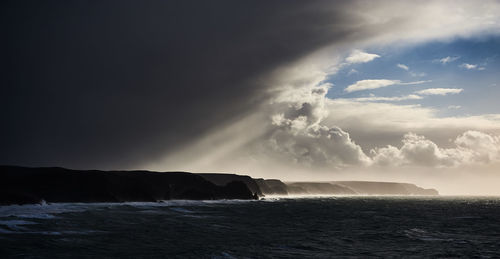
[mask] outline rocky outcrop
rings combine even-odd
[[[214,184],[219,186],[223,186],[231,182],[236,181],[244,183],[252,193],[256,194],[259,196],[263,196],[263,193],[264,194],[255,180],[249,176],[245,175],[230,174],[222,173],[198,173],[197,175],[201,176],[202,177],[206,180]]]
[[[153,201],[177,199],[204,200],[223,199],[255,199],[254,192],[249,189],[245,183],[231,180],[220,186],[206,180],[199,175],[185,172],[119,171],[73,170],[62,168],[31,168],[11,166],[0,166],[0,204],[20,204],[45,202],[99,202]]]
[[[217,185],[222,186],[232,181],[237,181],[245,183],[250,190],[255,194],[261,197],[268,195],[288,195],[288,186],[280,180],[276,179],[251,178],[250,176],[233,174],[215,173],[199,173],[198,175],[211,182]]]
[[[426,189],[419,187],[414,184],[407,183],[385,182],[358,181],[336,181],[330,183],[336,184],[347,187],[353,190],[358,194],[371,195],[439,195],[438,191],[434,189]]]

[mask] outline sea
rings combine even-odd
[[[102,203],[88,204],[78,203],[0,206],[0,258],[500,258],[500,197],[470,197],[374,196],[312,196],[308,197],[269,197],[256,201],[231,200],[211,201],[169,201],[154,203]]]

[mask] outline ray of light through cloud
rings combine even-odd
[[[339,175],[354,172],[384,178],[384,171],[403,172],[392,176],[394,180],[417,179],[421,171],[435,173],[435,180],[445,185],[439,175],[442,168],[470,176],[466,171],[491,173],[499,170],[500,99],[500,2],[495,0],[473,1],[439,1],[354,0],[350,1],[291,1],[283,5],[270,5],[267,1],[231,2],[204,2],[202,11],[194,10],[190,3],[162,1],[161,8],[141,7],[136,17],[120,8],[111,12],[92,12],[92,5],[76,6],[67,12],[56,8],[31,6],[33,13],[14,8],[1,9],[10,25],[20,30],[6,29],[4,37],[12,51],[6,52],[1,113],[6,126],[2,127],[0,164],[55,165],[76,168],[133,169],[242,172],[256,177],[331,180]],[[114,22],[128,16],[125,26]],[[48,30],[35,30],[39,24]]]

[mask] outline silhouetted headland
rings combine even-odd
[[[71,202],[152,202],[177,199],[190,200],[243,199],[257,199],[266,195],[276,195],[285,196],[290,194],[295,195],[439,195],[435,189],[425,189],[408,183],[349,181],[319,182],[295,182],[285,183],[276,179],[255,179],[245,175],[218,173],[161,172],[141,171],[110,171],[88,170],[74,170],[57,167],[50,167],[34,168],[14,166],[0,166],[0,204],[17,204]]]
[[[151,202],[176,199],[199,200],[232,199],[256,199],[257,195],[251,192],[246,184],[240,181],[231,181],[221,186],[215,184],[196,174],[181,172],[167,172],[163,173],[146,171],[118,171],[74,170],[56,167],[44,168],[33,168],[10,166],[0,166],[0,204],[24,204],[46,202],[52,203],[61,202],[116,202],[139,201]]]
[[[198,174],[207,180],[217,185],[221,186],[225,185],[230,182],[237,181],[245,183],[250,190],[260,196],[267,195],[288,195],[288,188],[286,184],[279,180],[275,179],[265,179],[259,178],[255,179],[245,175],[230,174],[220,173],[202,173]]]
[[[384,182],[362,181],[334,181],[330,182],[290,182],[286,183],[288,187],[288,192],[291,194],[301,195],[305,194],[320,195],[439,195],[438,191],[434,189],[425,189],[410,183]]]
[[[439,192],[435,189],[425,189],[410,183],[381,182],[365,181],[336,181],[331,183],[340,185],[349,188],[353,190],[358,194],[363,195],[439,195]]]

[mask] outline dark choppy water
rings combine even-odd
[[[429,197],[331,197],[327,198],[288,199],[273,199],[261,201],[171,201],[163,203],[87,204],[68,204],[9,206],[0,207],[0,258],[20,257],[37,258],[83,257],[176,258],[281,258],[380,257],[473,257],[500,258],[500,198]]]

